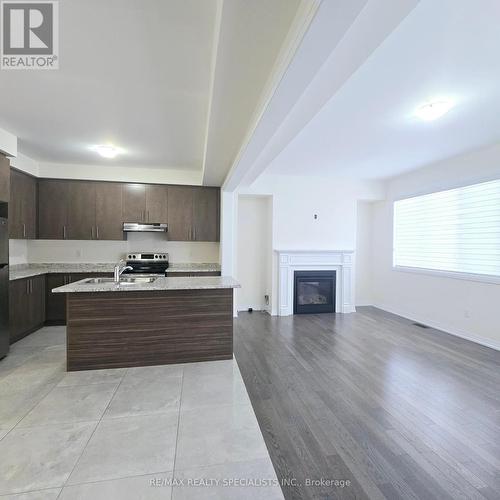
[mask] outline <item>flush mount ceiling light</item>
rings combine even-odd
[[[111,145],[97,145],[92,148],[92,150],[96,152],[101,156],[105,158],[113,159],[114,158],[119,154],[123,152],[121,149]]]
[[[438,100],[429,102],[418,107],[415,112],[416,116],[425,121],[432,121],[437,119],[446,114],[454,105],[454,103],[448,100]]]

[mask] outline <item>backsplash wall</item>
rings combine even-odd
[[[68,262],[74,263],[79,262],[115,262],[129,253],[142,251],[167,252],[171,262],[180,263],[219,263],[219,242],[174,242],[166,241],[164,234],[138,234],[130,233],[126,241],[95,241],[55,240],[10,240],[10,264],[33,263]]]
[[[27,240],[9,240],[9,264],[12,265],[24,264],[28,263],[28,244]]]

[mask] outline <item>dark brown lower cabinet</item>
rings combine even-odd
[[[54,293],[51,291],[55,288],[87,278],[94,277],[112,277],[113,273],[73,273],[69,274],[59,273],[48,274],[46,278],[46,289],[45,294],[46,298],[45,313],[45,324],[50,325],[66,325],[66,294]]]
[[[45,321],[45,276],[37,276],[29,278],[11,281],[9,288],[10,318],[10,342],[13,343],[41,327]]]
[[[65,324],[66,316],[66,294],[55,294],[50,290],[67,284],[67,274],[48,274],[46,278],[46,324],[51,325],[61,325]]]

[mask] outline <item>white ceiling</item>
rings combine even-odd
[[[95,164],[104,161],[89,150],[89,146],[110,141],[126,149],[128,153],[114,161],[124,165],[159,166],[197,168],[201,165],[207,110],[211,54],[216,0],[149,0],[143,3],[132,0],[64,0],[60,5],[60,71],[2,71],[0,77],[0,125],[18,135],[21,152],[38,160],[58,163]]]
[[[340,174],[363,178],[379,179],[394,176],[423,165],[490,144],[500,139],[500,58],[497,51],[500,46],[500,31],[497,26],[500,15],[500,2],[496,0],[483,0],[479,3],[466,0],[422,0],[415,8],[330,99],[321,110],[271,163],[267,171],[275,173],[318,175]],[[412,115],[418,104],[437,97],[447,97],[456,101],[456,107],[441,119],[433,122],[423,122]],[[333,68],[337,61],[332,57],[328,62]]]
[[[262,91],[272,70],[301,0],[151,0],[64,0],[60,5],[60,69],[53,71],[0,71],[0,126],[17,135],[21,152],[39,161],[57,164],[108,165],[197,170],[205,169],[206,183],[221,184],[243,140]],[[90,150],[90,146],[110,142],[127,152],[113,160],[104,160]]]
[[[301,0],[275,0],[262,2],[253,0],[225,0],[218,43],[214,83],[208,131],[204,178],[206,184],[221,185],[224,180],[238,153],[252,120],[254,113],[259,108],[260,100],[275,66],[284,40],[293,22]]]

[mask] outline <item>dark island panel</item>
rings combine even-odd
[[[67,294],[67,371],[143,366],[228,359],[233,357],[233,289],[188,289],[182,290],[127,292],[71,293]]]

